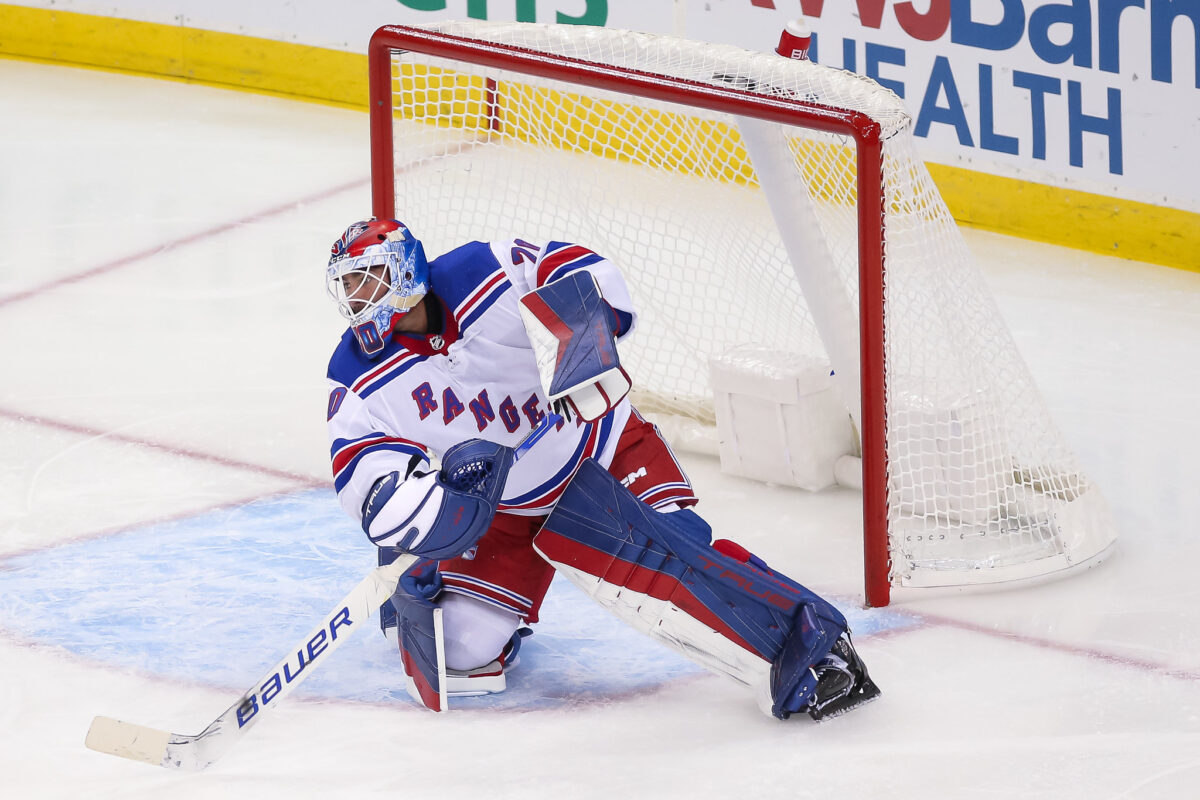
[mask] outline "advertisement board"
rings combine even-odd
[[[1200,136],[1200,3],[1180,0],[817,0],[706,0],[692,3],[686,20],[689,37],[753,47],[777,32],[783,21],[802,12],[814,31],[813,60],[865,74],[900,94],[913,114],[918,144],[927,160],[1200,212],[1200,168],[1188,151]]]
[[[958,218],[1001,230],[1011,216],[1016,230],[1039,227],[1036,219],[1015,220],[1015,195],[1022,185],[1061,190],[1059,195],[1038,195],[1052,205],[1074,205],[1090,215],[1101,236],[1065,243],[1099,249],[1120,249],[1120,241],[1105,235],[1106,197],[1143,204],[1124,218],[1141,220],[1127,235],[1144,237],[1160,226],[1171,237],[1200,242],[1200,164],[1188,150],[1200,137],[1200,0],[337,0],[259,0],[251,4],[223,0],[18,0],[0,8],[22,7],[149,23],[166,29],[211,32],[353,54],[364,54],[371,32],[382,24],[412,24],[462,18],[617,27],[736,45],[759,51],[772,49],[785,21],[803,15],[815,33],[810,56],[820,63],[865,74],[902,96],[912,114],[919,152],[926,161],[949,171],[935,176],[953,208],[951,180],[966,185],[974,174],[1003,179],[975,187],[976,193],[999,194],[996,208],[979,213],[989,198],[979,197],[976,210],[954,208]],[[1200,261],[1188,247],[1176,249],[1167,263]],[[298,59],[282,85],[303,79],[303,59]],[[1050,217],[1036,237],[1063,226],[1068,217]],[[116,63],[118,67],[154,72],[154,68]]]

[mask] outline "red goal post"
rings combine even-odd
[[[711,67],[703,66],[697,74],[693,63],[715,46],[675,39],[576,26],[495,25],[486,23],[446,23],[426,27],[385,26],[376,31],[369,45],[370,114],[373,190],[372,209],[376,217],[398,217],[413,225],[424,239],[449,214],[473,201],[473,189],[447,189],[438,218],[426,225],[412,219],[425,202],[424,194],[434,182],[423,177],[415,178],[397,209],[396,186],[399,175],[446,171],[432,166],[440,156],[428,149],[433,134],[416,133],[406,145],[397,138],[397,123],[411,126],[414,120],[430,131],[469,130],[470,135],[440,146],[443,153],[459,159],[467,149],[482,152],[505,144],[528,147],[532,134],[507,131],[512,102],[505,96],[521,94],[527,82],[557,100],[569,94],[573,103],[577,94],[589,102],[617,102],[639,108],[644,102],[653,109],[649,112],[668,116],[676,112],[654,111],[656,102],[704,117],[705,131],[718,130],[735,139],[739,127],[743,141],[735,146],[753,151],[752,132],[758,123],[763,131],[815,131],[852,142],[853,162],[840,170],[851,172],[853,186],[843,192],[853,209],[855,233],[841,237],[848,240],[821,249],[837,248],[839,258],[857,260],[857,275],[846,279],[857,284],[849,292],[857,296],[854,334],[841,337],[854,345],[833,358],[837,372],[858,376],[853,388],[845,392],[861,439],[865,583],[868,606],[887,605],[892,585],[955,584],[957,577],[943,581],[938,573],[955,571],[958,555],[913,556],[902,548],[906,539],[921,550],[948,513],[937,508],[932,486],[944,492],[944,463],[932,466],[939,476],[929,486],[913,490],[911,478],[889,473],[889,455],[907,463],[915,433],[889,442],[889,409],[899,419],[912,417],[912,406],[899,413],[890,395],[899,396],[896,386],[889,387],[887,337],[890,331],[887,264],[890,197],[884,169],[888,158],[883,139],[896,135],[894,124],[886,131],[874,114],[825,100],[812,92],[784,89],[793,71],[820,68],[790,61],[761,74],[738,72],[733,80],[721,64],[728,63],[725,49]],[[607,130],[594,143],[561,142],[570,139],[570,125],[565,138],[545,147],[594,155],[600,152],[615,162],[631,163],[628,143],[611,144],[622,132]],[[954,407],[949,412],[918,400],[915,405],[921,409],[916,427],[940,425],[948,413],[952,423],[962,427],[976,417],[991,419],[991,412]],[[680,48],[687,52],[688,69],[642,68],[638,56],[627,58],[623,49],[671,51],[663,57],[668,66]],[[1014,562],[1002,564],[1000,580],[1029,578],[1075,565],[1083,558],[1034,570]],[[726,174],[714,182],[769,189],[772,182],[779,183],[760,168],[740,167],[750,177],[730,179]],[[592,42],[624,39],[610,48],[615,55],[598,58],[580,55],[593,49]],[[984,515],[972,521],[971,535],[987,539],[995,523]],[[539,219],[511,218],[526,225],[503,234],[548,235],[533,227]],[[986,459],[1001,465],[999,472],[1022,470],[1029,459]],[[463,215],[481,228],[490,227],[477,221],[492,219],[491,211],[472,208]],[[820,143],[790,147],[790,155],[837,146]],[[978,570],[979,559],[959,571],[969,577],[963,583],[987,582],[970,573]],[[948,515],[963,530],[970,515],[952,508]],[[1090,542],[1088,560],[1107,551],[1111,536],[1100,547]],[[659,133],[673,150],[684,134]],[[1053,472],[1078,476],[1075,469],[1056,462]],[[854,96],[866,82],[855,75],[848,90]],[[816,317],[824,304],[811,298],[805,304]],[[924,170],[923,163],[902,163],[898,171]],[[397,150],[421,153],[397,164]],[[795,247],[789,240],[775,250],[787,250],[795,263]],[[1011,476],[998,480],[1002,496],[1012,482]],[[487,231],[463,231],[467,238],[483,238]],[[783,214],[776,198],[771,198],[772,214]],[[825,71],[818,81],[843,80]],[[917,472],[928,465],[928,457],[917,458]],[[1048,479],[1039,471],[1025,485]],[[813,229],[824,237],[828,226],[815,223]],[[790,213],[810,206],[782,204]],[[692,160],[676,171],[692,173]],[[632,137],[644,138],[645,130],[628,131]],[[829,341],[818,320],[818,338]],[[466,166],[482,174],[492,167]],[[902,557],[908,566],[899,570],[896,559]],[[781,270],[775,280],[791,279]],[[621,99],[592,101],[593,96]],[[658,121],[644,123],[658,131]],[[660,155],[649,158],[659,168]],[[905,519],[906,534],[897,520]],[[553,231],[568,238],[570,231]],[[527,198],[529,186],[520,188]],[[792,263],[797,275],[804,271]]]

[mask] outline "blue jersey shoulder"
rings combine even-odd
[[[474,241],[453,249],[430,262],[430,282],[433,291],[442,298],[450,309],[458,308],[486,279],[503,268],[492,252],[490,245],[484,242]]]
[[[352,386],[365,373],[384,362],[395,353],[405,349],[404,344],[389,339],[382,350],[370,356],[366,355],[360,347],[352,329],[346,328],[330,359],[327,371],[327,377],[346,386]]]

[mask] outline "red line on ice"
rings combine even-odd
[[[994,629],[981,624],[916,611],[915,616],[932,626],[949,627],[1067,654],[1081,656],[1113,664],[1130,667],[1174,678],[1192,681],[1200,680],[1200,671],[1173,667],[1145,659],[1106,652],[1095,648],[1008,631]]]
[[[75,274],[56,278],[40,285],[0,298],[0,307],[31,299],[58,288],[90,279],[136,263],[176,247],[192,244],[227,232],[241,226],[255,223],[293,210],[299,204],[319,201],[348,190],[369,184],[370,180],[361,178],[284,204],[255,213],[243,218],[226,222],[195,233],[91,268]]]
[[[278,469],[225,456],[203,452],[183,447],[135,437],[113,431],[106,431],[72,423],[0,408],[0,417],[21,423],[37,425],[69,433],[100,439],[104,439],[143,446],[183,457],[279,478],[298,483],[305,488],[329,487],[329,481],[309,475]]]
[[[11,568],[5,566],[5,562],[11,560],[60,547],[121,534],[148,526],[180,521],[219,511],[237,509],[251,503],[288,495],[294,492],[294,487],[280,491],[266,494],[255,494],[227,500],[200,508],[124,523],[98,530],[63,538],[56,539],[43,545],[39,545],[0,554],[0,572]],[[5,631],[0,627],[0,638]]]
[[[890,639],[913,632],[941,628],[951,628],[992,637],[1015,643],[1094,660],[1187,681],[1200,681],[1200,671],[1195,669],[1179,668],[1146,659],[1112,653],[1090,647],[1004,630],[992,628],[982,624],[929,613],[907,610],[894,605],[891,609],[897,614],[909,618],[914,624],[881,630],[855,638],[864,641]]]

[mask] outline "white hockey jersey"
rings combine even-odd
[[[377,479],[396,469],[404,476],[419,459],[427,464],[457,443],[476,437],[514,447],[549,410],[531,346],[518,309],[518,300],[524,294],[576,270],[585,268],[594,276],[607,303],[636,319],[628,289],[616,266],[583,246],[560,242],[513,240],[467,243],[429,262],[432,293],[425,302],[441,302],[445,329],[441,334],[420,336],[395,333],[380,352],[366,356],[351,331],[347,330],[329,362],[328,377],[331,387],[328,418],[334,485],[344,510],[358,521],[366,494]],[[594,424],[573,420],[558,425],[512,467],[498,510],[521,515],[547,514],[583,460],[591,456],[607,468],[631,411],[628,398]],[[631,322],[622,338],[636,326]]]

